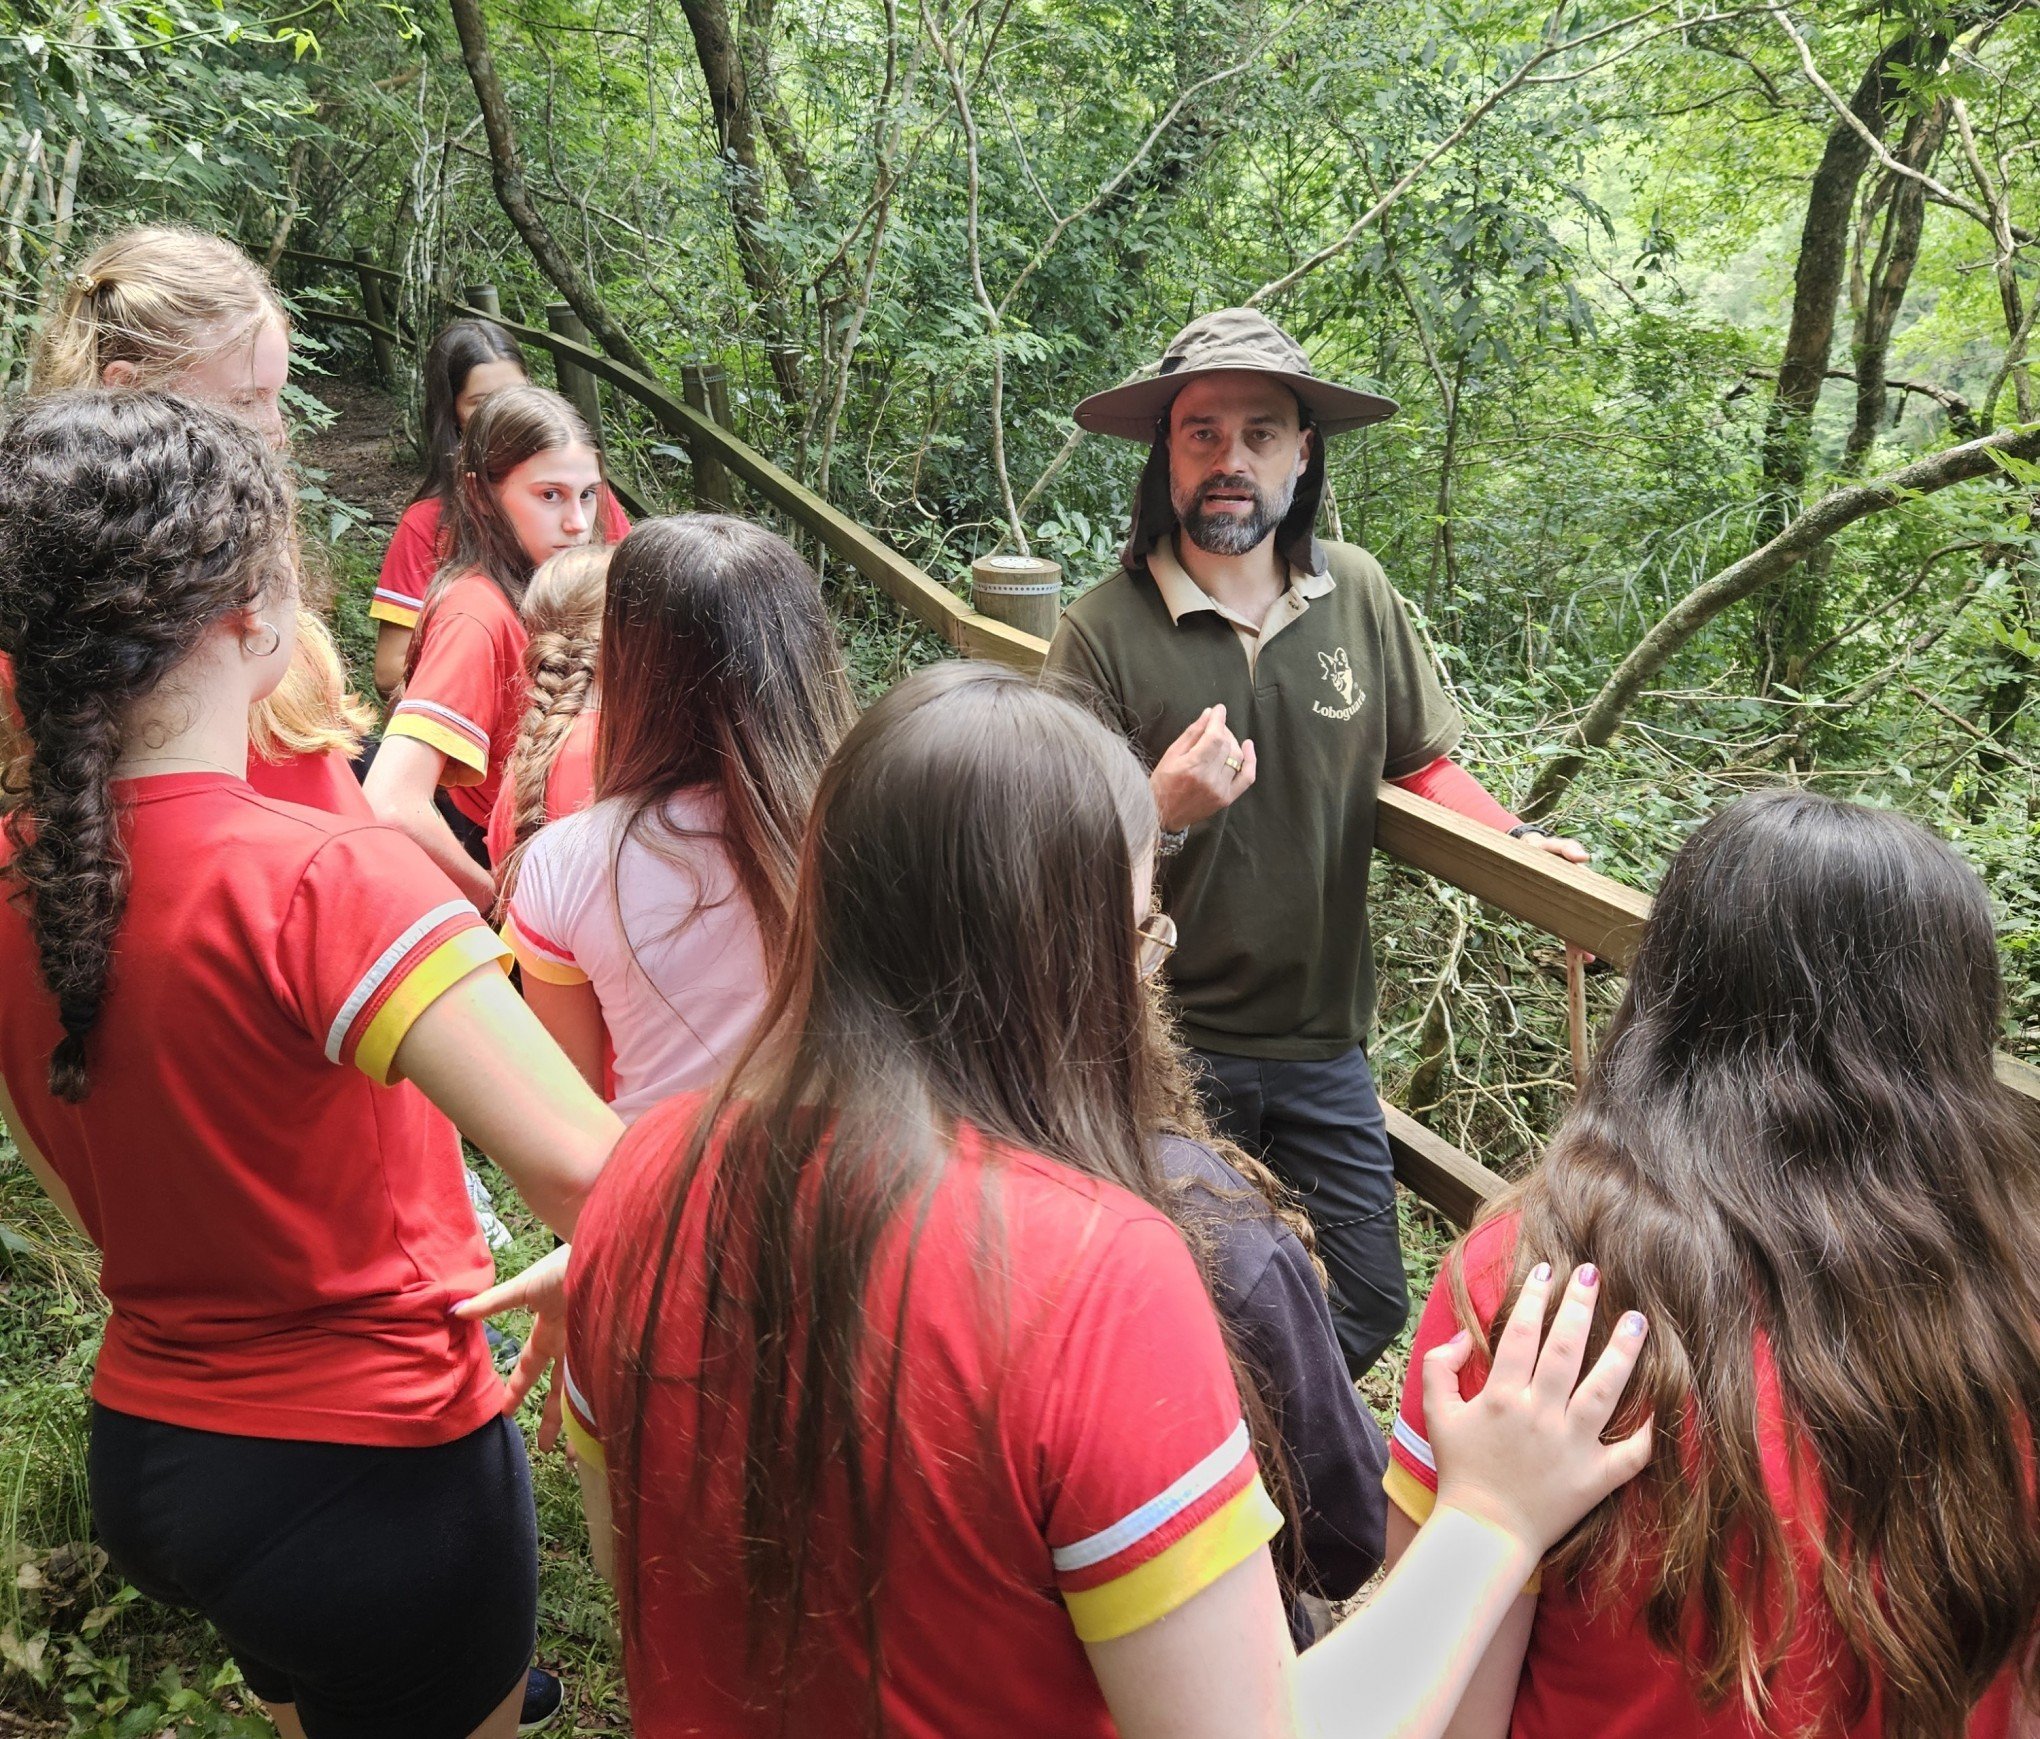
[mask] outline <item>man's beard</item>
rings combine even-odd
[[[1256,548],[1282,521],[1292,507],[1297,483],[1292,475],[1276,498],[1271,498],[1246,476],[1210,478],[1187,496],[1171,495],[1171,502],[1183,531],[1198,548],[1218,556],[1240,556]],[[1205,513],[1201,504],[1211,493],[1252,494],[1253,510],[1246,515]]]

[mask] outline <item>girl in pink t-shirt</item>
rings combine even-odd
[[[529,845],[508,895],[506,936],[523,969],[524,994],[541,1021],[627,1121],[673,1093],[710,1084],[741,1048],[763,1006],[771,967],[785,936],[801,833],[823,763],[854,718],[854,704],[815,575],[785,539],[732,517],[688,515],[645,522],[616,550],[609,570],[598,677],[602,697],[594,806],[546,827]]]

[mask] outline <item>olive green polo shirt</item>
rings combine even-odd
[[[1215,1052],[1274,1059],[1327,1060],[1366,1040],[1376,995],[1366,900],[1378,787],[1453,751],[1463,724],[1402,604],[1373,557],[1358,547],[1331,542],[1322,574],[1296,573],[1260,628],[1250,659],[1245,624],[1220,609],[1158,544],[1151,577],[1123,570],[1086,592],[1067,610],[1048,654],[1047,669],[1091,686],[1152,765],[1206,706],[1223,702],[1231,731],[1256,745],[1257,782],[1231,805],[1190,830],[1183,851],[1159,865],[1159,891],[1181,934],[1169,971],[1189,1042]]]

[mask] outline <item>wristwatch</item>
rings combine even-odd
[[[1509,829],[1508,834],[1510,838],[1521,839],[1532,837],[1549,838],[1556,837],[1552,832],[1533,823],[1523,823]]]
[[[1165,857],[1174,855],[1182,849],[1187,840],[1188,828],[1171,830],[1164,829],[1159,832],[1156,849],[1157,855]]]

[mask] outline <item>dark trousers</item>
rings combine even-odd
[[[1334,1324],[1349,1372],[1356,1379],[1371,1367],[1401,1331],[1410,1307],[1398,1236],[1392,1155],[1365,1050],[1358,1048],[1326,1061],[1264,1060],[1199,1050],[1200,1086],[1213,1121],[1223,1133],[1262,1159],[1297,1196],[1317,1231],[1319,1252],[1329,1274]]]

